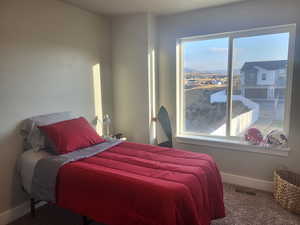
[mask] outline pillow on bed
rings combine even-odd
[[[54,113],[41,115],[32,117],[27,119],[23,122],[21,130],[21,134],[24,138],[24,148],[25,150],[32,149],[35,151],[39,151],[39,150],[52,147],[51,145],[44,135],[38,128],[38,126],[43,126],[63,121],[73,119],[79,117],[70,112],[60,112],[58,113]]]
[[[55,147],[56,153],[63,154],[68,153],[79,149],[87,147],[104,142],[105,142],[105,139],[101,138],[97,133],[87,121],[87,120],[82,117],[78,118],[57,123],[44,126],[38,126],[52,142]]]

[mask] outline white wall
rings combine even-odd
[[[110,77],[111,65],[110,22],[104,18],[79,9],[56,0],[28,0],[24,1],[11,0],[7,1],[0,1],[0,125],[0,213],[23,202],[26,198],[21,189],[16,176],[16,159],[22,151],[22,141],[19,135],[19,125],[23,119],[40,114],[70,110],[82,115],[91,121],[95,118],[93,83],[93,67],[96,63],[101,65],[101,77],[102,81],[104,112],[111,113],[112,91]]]
[[[114,88],[113,99],[113,124],[115,133],[121,132],[127,137],[129,141],[133,141],[143,143],[149,143],[150,129],[150,121],[151,116],[149,102],[149,66],[148,55],[151,50],[155,48],[155,19],[151,16],[147,14],[134,14],[136,15],[117,16],[112,19],[112,40],[113,84]]]
[[[300,142],[299,138],[300,126],[300,121],[297,115],[300,115],[300,104],[297,98],[300,94],[300,89],[296,87],[300,86],[300,77],[296,75],[300,72],[300,43],[299,39],[300,17],[299,11],[300,5],[300,1],[296,0],[263,0],[259,1],[247,1],[220,7],[199,10],[167,16],[163,16],[158,19],[159,29],[159,103],[165,105],[169,112],[173,125],[175,129],[176,103],[176,38],[180,38],[195,35],[201,35],[233,31],[265,26],[271,26],[283,24],[297,23],[297,37],[295,63],[295,73],[293,85],[293,93],[291,118],[290,141],[291,152],[288,157],[282,157],[265,155],[257,153],[243,152],[212,148],[201,146],[186,144],[175,143],[176,147],[193,151],[202,152],[210,154],[215,158],[221,170],[228,173],[267,180],[272,180],[272,172],[274,169],[284,165],[297,172],[300,172]]]

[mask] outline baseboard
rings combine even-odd
[[[255,189],[269,192],[273,192],[273,182],[247,177],[237,175],[221,172],[222,179],[224,183],[226,183],[238,185],[246,187]]]
[[[0,225],[6,225],[20,218],[30,212],[30,202],[28,201],[19,205],[14,208],[8,210],[1,213],[0,214]],[[36,204],[36,208],[43,206],[45,203],[46,202],[42,202],[38,204]]]

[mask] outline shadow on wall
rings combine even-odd
[[[0,148],[1,154],[0,163],[1,167],[0,178],[0,187],[1,191],[0,196],[1,202],[1,206],[5,206],[7,208],[0,208],[0,212],[5,211],[9,209],[17,206],[29,200],[29,196],[23,191],[18,171],[17,161],[19,157],[23,152],[23,140],[20,132],[23,121],[18,121],[15,126],[11,129],[7,130],[2,134],[0,136]],[[96,116],[101,122],[102,118],[102,103],[101,80],[101,70],[100,63],[94,64],[96,65],[91,65],[91,74],[89,74],[90,83],[89,87],[94,90],[87,90],[85,91],[93,93],[94,112],[89,112],[89,115]],[[44,109],[35,114],[45,114],[54,112],[65,111],[72,111],[76,114],[81,115],[82,111],[85,111],[85,109],[82,110],[80,104],[78,108],[71,107],[63,101],[58,101],[59,105],[54,108],[49,109]],[[102,134],[102,124],[97,120],[96,128],[100,135]],[[72,101],[76,101],[76,97],[74,95]],[[29,117],[34,115],[28,114],[28,118]]]
[[[9,131],[1,137],[0,142],[2,158],[0,159],[2,170],[1,168],[0,184],[2,191],[3,196],[0,196],[1,202],[5,203],[3,205],[9,206],[9,208],[14,207],[29,199],[28,197],[22,189],[21,184],[18,173],[17,166],[17,162],[18,158],[23,151],[22,143],[22,138],[20,134],[21,122],[19,122],[15,128]],[[3,211],[8,209],[2,209]],[[17,154],[15,153],[17,149]]]

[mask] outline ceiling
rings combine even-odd
[[[190,10],[210,7],[222,5],[231,3],[235,2],[246,1],[244,0],[64,0],[64,1],[72,4],[84,9],[95,12],[100,14],[109,15],[118,15],[135,13],[148,12],[160,15],[171,14]]]

